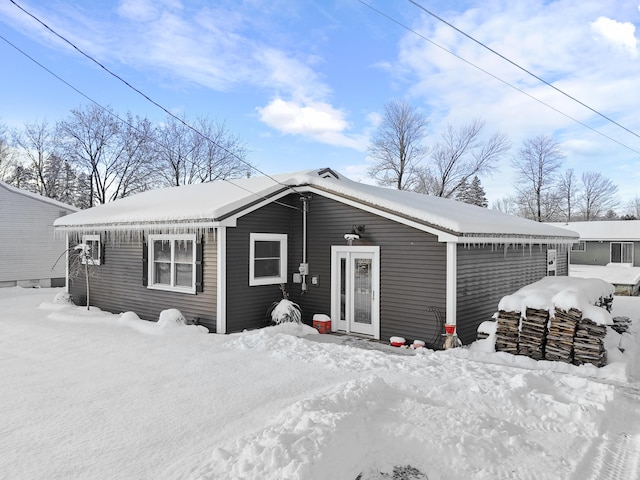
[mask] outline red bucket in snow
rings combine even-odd
[[[445,331],[447,335],[453,335],[455,334],[456,326],[457,325],[445,324]]]

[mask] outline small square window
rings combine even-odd
[[[286,283],[287,277],[287,234],[280,234],[252,233],[250,237],[249,280],[249,286],[279,284]]]
[[[100,235],[83,235],[82,239],[82,243],[88,247],[88,258],[83,257],[82,262],[83,264],[88,262],[91,265],[101,265],[102,246],[101,242]]]

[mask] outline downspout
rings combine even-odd
[[[301,287],[302,294],[306,293],[308,289],[306,278],[308,274],[307,253],[307,220],[308,206],[309,196],[302,196],[301,199],[303,206],[303,221],[302,244],[302,262],[299,268],[302,280]]]
[[[457,317],[457,243],[451,242],[447,242],[446,275],[446,324],[451,325],[456,325]]]
[[[70,246],[69,241],[69,233],[67,232],[65,236],[66,238],[66,242],[65,263],[65,289],[66,293],[69,293],[69,285],[70,281],[69,274],[69,250]]]
[[[227,291],[226,290],[226,246],[227,234],[226,227],[217,227],[216,235],[217,253],[217,291],[216,314],[216,333],[221,334],[227,333],[227,322],[226,309],[227,305],[226,298]]]

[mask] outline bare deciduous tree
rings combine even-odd
[[[39,123],[26,123],[22,132],[15,135],[15,142],[20,147],[25,158],[28,159],[27,167],[30,171],[32,181],[31,190],[41,195],[52,198],[56,198],[55,192],[57,187],[57,178],[59,171],[57,167],[59,163],[55,159],[55,136],[53,131],[45,119]]]
[[[90,194],[90,207],[96,203],[103,204],[112,199],[111,188],[118,179],[119,175],[120,159],[123,152],[123,147],[119,139],[119,123],[110,113],[96,106],[90,106],[83,109],[73,109],[68,119],[58,123],[57,128],[67,158],[84,171],[88,175]]]
[[[427,134],[426,130],[428,123],[427,118],[406,102],[401,100],[393,100],[384,106],[384,115],[381,123],[368,150],[370,155],[374,160],[374,164],[369,168],[368,173],[380,185],[394,187],[400,190],[413,190],[416,185],[419,164],[429,151],[422,143]]]
[[[628,217],[632,217],[635,219],[640,219],[640,196],[636,196],[631,200],[629,201],[626,207],[627,209],[627,215]]]
[[[9,138],[8,129],[5,125],[0,123],[0,180],[9,180],[9,178],[12,174],[16,164],[13,150],[9,142]]]
[[[246,161],[247,149],[243,143],[229,132],[224,124],[214,122],[205,117],[198,118],[194,127],[190,129],[188,120],[169,117],[156,131],[156,140],[155,150],[157,158],[156,169],[163,185],[176,186],[245,176],[250,173],[250,164]]]
[[[432,150],[430,166],[420,171],[421,178],[419,187],[417,191],[443,197],[450,197],[458,191],[460,187],[478,175],[491,172],[495,168],[495,164],[510,148],[510,144],[505,135],[498,132],[491,135],[486,141],[482,141],[482,133],[485,123],[477,119],[457,129],[449,125],[442,135],[441,140]]]
[[[516,157],[512,158],[512,164],[517,174],[517,180],[518,200],[527,216],[539,222],[549,220],[555,215],[558,201],[557,196],[553,194],[553,188],[556,183],[556,173],[561,165],[561,161],[564,157],[557,142],[547,136],[539,135],[539,136],[525,140]],[[553,207],[550,212],[549,207]]]
[[[121,198],[150,189],[155,185],[155,159],[153,146],[154,136],[154,130],[152,124],[147,118],[143,118],[127,113],[126,122],[120,126],[120,141],[123,147],[119,164],[119,180],[116,184],[112,195],[114,199]]]
[[[73,109],[68,119],[58,123],[57,131],[62,143],[62,151],[67,159],[85,175],[78,175],[79,180],[87,179],[89,192],[89,207],[95,203],[102,204],[150,188],[154,185],[153,170],[153,152],[149,147],[155,139],[152,126],[146,118],[135,117],[129,112],[122,121],[112,112],[96,106],[90,106],[83,109]]]
[[[200,117],[196,123],[196,129],[205,137],[199,157],[199,180],[204,183],[221,179],[245,177],[250,174],[250,166],[246,160],[247,152],[246,145],[229,131],[224,123],[213,122],[207,118]]]
[[[581,177],[582,188],[579,198],[579,207],[585,221],[590,221],[602,216],[609,210],[617,206],[618,202],[616,195],[618,187],[600,173],[596,172],[584,172]]]
[[[572,218],[573,208],[574,208],[576,199],[578,186],[577,185],[577,179],[574,173],[573,169],[569,169],[558,179],[558,195],[562,199],[564,214],[563,220],[570,222]]]

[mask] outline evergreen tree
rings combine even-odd
[[[462,183],[456,196],[456,200],[466,203],[475,205],[486,208],[488,207],[488,203],[485,192],[480,182],[479,178],[475,176],[470,184],[466,181]]]

